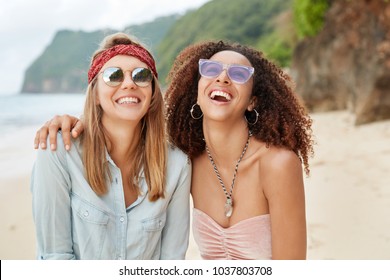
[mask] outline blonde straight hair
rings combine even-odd
[[[136,154],[132,163],[128,170],[130,177],[133,181],[129,184],[136,187],[139,194],[140,174],[143,171],[148,188],[148,196],[150,201],[155,201],[160,198],[164,198],[164,194],[166,181],[167,155],[167,142],[165,126],[164,109],[164,103],[160,87],[157,79],[155,76],[152,82],[152,100],[148,111],[141,121],[141,135]],[[97,75],[88,86],[86,99],[84,109],[84,122],[85,130],[82,136],[83,153],[82,155],[86,177],[91,187],[97,195],[103,195],[108,191],[107,180],[112,180],[106,157],[106,148],[109,144],[103,128],[101,120],[103,112],[101,106],[97,104],[97,89],[96,85]],[[123,33],[117,33],[107,37],[102,43],[99,50],[94,53],[91,63],[99,53],[118,44],[132,44],[141,45]]]

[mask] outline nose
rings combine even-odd
[[[128,71],[127,70],[124,74],[124,79],[121,85],[122,90],[123,89],[132,88],[136,88],[137,86],[134,82],[131,76],[131,73]]]
[[[225,67],[222,71],[217,77],[216,81],[220,83],[226,84],[230,84],[231,82],[231,81],[227,73],[227,69]]]

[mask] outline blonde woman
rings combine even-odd
[[[33,215],[36,227],[37,241],[37,258],[42,259],[184,259],[188,245],[189,229],[189,196],[191,177],[191,166],[187,156],[180,151],[167,145],[164,117],[164,107],[154,60],[150,53],[141,45],[122,32],[104,38],[100,47],[93,56],[88,74],[88,84],[84,112],[84,132],[80,139],[72,140],[72,149],[66,150],[63,144],[55,151],[39,149],[32,173],[31,188],[33,196]],[[56,137],[60,143],[64,142],[60,132]]]

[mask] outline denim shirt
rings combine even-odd
[[[31,189],[33,200],[33,216],[36,228],[37,244],[37,259],[184,259],[189,240],[190,209],[189,202],[191,175],[191,164],[186,155],[177,148],[169,148],[168,156],[165,198],[161,198],[154,202],[149,201],[145,177],[141,177],[140,184],[141,192],[136,201],[126,208],[120,170],[107,153],[107,160],[112,177],[108,184],[108,191],[105,195],[99,196],[93,191],[84,176],[80,142],[75,140],[70,151],[65,151],[61,134],[58,133],[57,150],[38,150],[31,177]]]

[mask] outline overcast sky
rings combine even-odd
[[[105,28],[121,29],[129,25],[152,21],[156,17],[178,13],[183,13],[189,9],[197,8],[211,0],[89,0],[0,0],[0,94],[18,93],[21,89],[25,70],[43,51],[50,43],[57,31],[63,29],[90,31]]]

